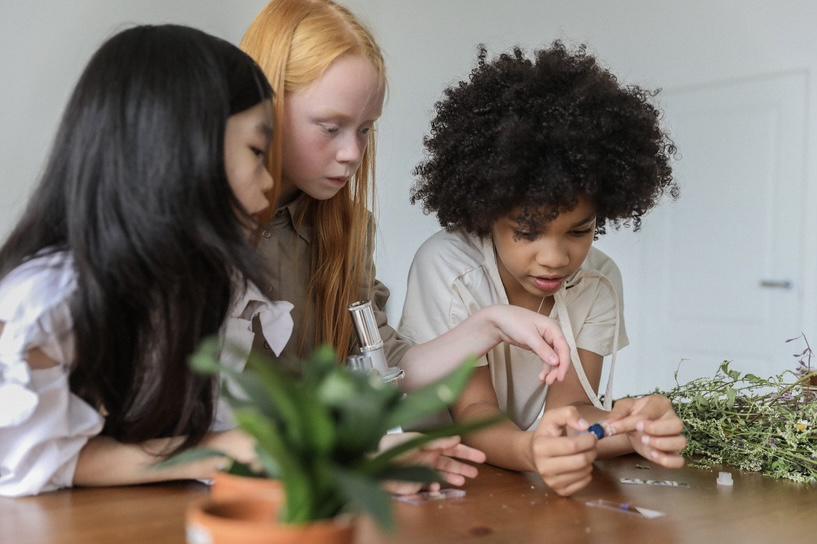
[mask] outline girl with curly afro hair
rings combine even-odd
[[[559,322],[570,348],[571,366],[564,381],[551,383],[540,363],[524,351],[503,343],[490,351],[451,414],[459,422],[505,413],[507,421],[471,436],[468,443],[486,452],[489,462],[510,469],[539,472],[549,486],[562,495],[570,495],[590,483],[593,460],[634,451],[665,467],[682,467],[683,426],[666,398],[655,395],[638,399],[621,399],[612,407],[611,387],[616,351],[628,343],[623,320],[621,276],[614,261],[591,245],[609,224],[639,227],[641,218],[666,193],[678,196],[669,161],[676,150],[659,123],[660,113],[649,101],[656,94],[634,86],[624,86],[582,46],[572,52],[558,41],[529,58],[518,48],[490,62],[483,47],[469,78],[446,90],[437,107],[425,145],[428,157],[415,170],[418,181],[412,193],[412,203],[421,201],[427,213],[435,212],[444,230],[429,238],[418,251],[412,264],[400,333],[418,343],[437,336],[486,306],[505,303],[548,315]],[[598,394],[604,356],[612,357],[605,395]],[[603,423],[588,434],[588,421]]]

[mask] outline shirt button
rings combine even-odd
[[[265,350],[270,351],[271,351],[271,348],[267,341],[264,341],[263,346]]]

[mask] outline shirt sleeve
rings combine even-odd
[[[586,318],[576,338],[577,348],[586,350],[604,356],[611,355],[614,349],[619,350],[627,346],[629,342],[624,321],[623,308],[623,292],[620,272],[614,264],[613,269],[608,271],[606,276],[599,274],[596,284],[590,294],[594,297]],[[617,324],[619,331],[618,345],[614,346],[614,337]]]
[[[73,348],[70,313],[67,298],[71,285],[63,281],[64,269],[45,267],[35,270],[28,267],[29,274],[9,274],[0,288],[0,320],[5,324],[0,339],[0,406],[4,407],[0,421],[0,496],[24,496],[71,486],[79,453],[89,439],[101,431],[104,420],[98,412],[70,391],[68,379]],[[57,362],[55,367],[31,370],[25,358],[29,349],[40,349]]]
[[[401,334],[416,343],[424,343],[434,339],[452,329],[470,317],[468,309],[458,292],[455,278],[450,278],[447,269],[440,260],[439,254],[432,245],[426,242],[415,255],[409,273],[406,296],[399,328]],[[487,366],[487,359],[483,356],[477,361],[477,366]]]

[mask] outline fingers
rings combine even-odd
[[[422,446],[422,449],[429,450],[445,450],[453,448],[461,443],[461,437],[457,435],[435,439]],[[418,437],[419,433],[417,433]]]
[[[560,495],[565,496],[569,495],[588,485],[592,478],[593,462],[596,458],[597,452],[595,446],[597,441],[594,435],[589,434],[567,437],[557,437],[539,436],[534,438],[533,451],[536,468],[547,485]]]
[[[572,472],[559,474],[555,476],[547,478],[545,483],[558,494],[562,496],[567,496],[585,487],[591,482],[593,468],[592,464],[580,470]]]
[[[409,482],[385,481],[382,485],[384,490],[390,494],[399,495],[408,495],[418,493],[424,485],[420,483]]]
[[[587,433],[568,437],[538,436],[534,438],[534,454],[538,457],[556,457],[573,456],[579,454],[583,454],[592,452],[593,460],[595,459],[596,446],[597,440],[594,434]]]
[[[455,473],[451,473],[439,471],[445,482],[450,485],[456,486],[460,486],[465,485],[466,479],[463,475]]]
[[[434,440],[424,445],[421,450],[428,452],[436,452],[440,454],[476,463],[483,463],[486,459],[486,454],[480,450],[461,443],[461,438],[455,435]]]
[[[632,415],[613,421],[609,419],[604,422],[604,426],[608,435],[623,434],[631,432],[635,432],[639,430],[639,424],[644,422],[644,417],[639,415]]]
[[[564,435],[568,427],[581,432],[587,431],[589,423],[582,418],[576,408],[572,406],[567,406],[545,411],[536,433],[554,437]]]
[[[683,421],[673,413],[670,417],[666,417],[655,421],[645,421],[641,424],[635,426],[645,433],[652,436],[665,436],[680,435],[684,429]]]
[[[687,444],[687,439],[682,435],[677,435],[665,437],[656,437],[644,434],[641,438],[642,444],[662,452],[677,453],[683,451]]]
[[[659,419],[651,420],[641,415],[635,415],[629,416],[617,421],[606,420],[605,425],[609,434],[620,434],[632,432],[642,432],[649,435],[656,436],[667,436],[678,435],[682,433],[684,429],[683,423],[674,412],[670,411]]]
[[[569,496],[573,494],[587,486],[592,480],[592,475],[589,475],[584,478],[580,480],[574,482],[564,487],[555,488],[551,487],[558,495],[565,497]]]
[[[434,465],[434,468],[442,472],[458,476],[463,477],[462,481],[464,484],[464,478],[475,478],[478,474],[478,469],[472,465],[462,462],[456,460],[446,456],[441,456]]]
[[[684,458],[680,454],[663,452],[654,449],[648,448],[646,452],[641,452],[643,456],[660,465],[667,468],[680,468],[684,466],[685,462]]]
[[[616,401],[607,418],[607,422],[612,423],[632,415],[634,399],[630,398],[624,398]]]
[[[528,348],[541,358],[548,366],[559,368],[561,363],[560,355],[540,336],[536,335],[532,335],[531,339],[528,342]],[[540,376],[547,371],[547,367],[540,374]]]
[[[447,456],[475,463],[484,463],[487,458],[486,454],[482,451],[472,447],[463,444],[459,444],[451,448],[444,449],[442,453]]]
[[[559,325],[555,321],[548,319],[548,324],[543,331],[546,342],[551,345],[558,358],[558,366],[557,375],[554,379],[559,381],[563,381],[570,367],[570,348]]]

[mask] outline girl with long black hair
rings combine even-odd
[[[217,383],[189,371],[186,360],[203,337],[219,334],[248,347],[253,343],[249,325],[254,316],[261,316],[264,336],[276,350],[282,349],[291,332],[290,304],[269,302],[255,287],[263,282],[264,269],[249,239],[258,217],[269,205],[273,181],[264,164],[272,136],[272,89],[255,63],[239,49],[222,40],[185,26],[137,26],[113,36],[96,52],[85,69],[66,107],[47,165],[23,215],[0,251],[0,470],[0,495],[22,495],[74,485],[111,485],[209,476],[220,461],[208,461],[159,472],[149,467],[160,457],[202,442],[244,460],[253,458],[253,443],[238,431],[229,431],[228,416],[216,400]]]

